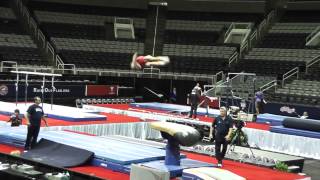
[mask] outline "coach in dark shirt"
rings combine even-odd
[[[38,105],[41,103],[41,98],[39,97],[35,97],[34,100],[35,103],[29,107],[26,114],[25,115],[26,121],[27,119],[28,130],[27,137],[25,145],[25,150],[27,150],[32,149],[37,142],[37,138],[40,130],[41,123],[41,119],[43,119],[45,122],[46,126],[48,126],[44,114],[42,107]]]
[[[213,134],[215,137],[215,150],[216,158],[218,161],[218,167],[222,167],[222,161],[224,157],[227,150],[227,148],[228,142],[232,139],[230,139],[232,131],[233,125],[233,121],[231,117],[227,115],[227,110],[225,107],[221,107],[220,110],[220,114],[219,116],[215,118],[215,120],[212,124],[212,132],[210,132],[212,138]],[[222,147],[222,152],[221,149],[221,145]]]
[[[192,118],[194,116],[195,119],[197,116],[197,110],[200,99],[200,95],[198,93],[196,89],[194,89],[191,91],[190,98],[190,102],[191,108],[189,118]]]

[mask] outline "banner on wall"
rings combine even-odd
[[[118,96],[118,85],[87,85],[86,87],[85,96]]]
[[[44,96],[46,97],[50,97],[52,91],[54,92],[54,96],[57,97],[80,97],[84,96],[85,92],[85,86],[83,85],[56,85],[54,90],[51,87],[51,85],[50,85],[44,87]],[[2,97],[6,98],[15,97],[16,95],[16,86],[12,84],[0,84],[0,98]],[[41,85],[29,85],[27,89],[28,97],[42,96],[42,90]],[[25,97],[25,85],[19,85],[18,88],[18,97]]]

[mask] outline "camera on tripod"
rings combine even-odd
[[[238,129],[240,129],[244,127],[245,126],[245,122],[242,120],[236,119],[234,122],[235,127]]]

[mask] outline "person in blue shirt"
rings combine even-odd
[[[220,115],[216,117],[212,124],[212,128],[210,130],[210,140],[214,135],[215,139],[215,154],[216,158],[218,161],[218,167],[222,167],[222,160],[224,159],[228,144],[229,143],[231,139],[231,135],[233,127],[233,120],[231,116],[227,115],[227,109],[224,107],[220,107]],[[222,149],[221,151],[221,147],[222,145]]]
[[[25,116],[27,123],[28,129],[27,136],[25,144],[25,150],[29,150],[33,148],[37,142],[37,138],[39,133],[41,124],[41,120],[45,120],[44,121],[47,127],[48,126],[47,123],[43,110],[44,109],[40,106],[39,106],[41,102],[41,98],[39,97],[35,97],[34,100],[34,104],[30,106],[29,107],[25,115]]]

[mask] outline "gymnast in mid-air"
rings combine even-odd
[[[155,56],[155,57],[150,55],[142,56],[138,56],[137,52],[133,54],[132,61],[130,65],[131,69],[135,69],[138,70],[142,69],[146,67],[153,67],[153,66],[157,67],[164,66],[168,64],[169,64],[170,60],[168,56]]]

